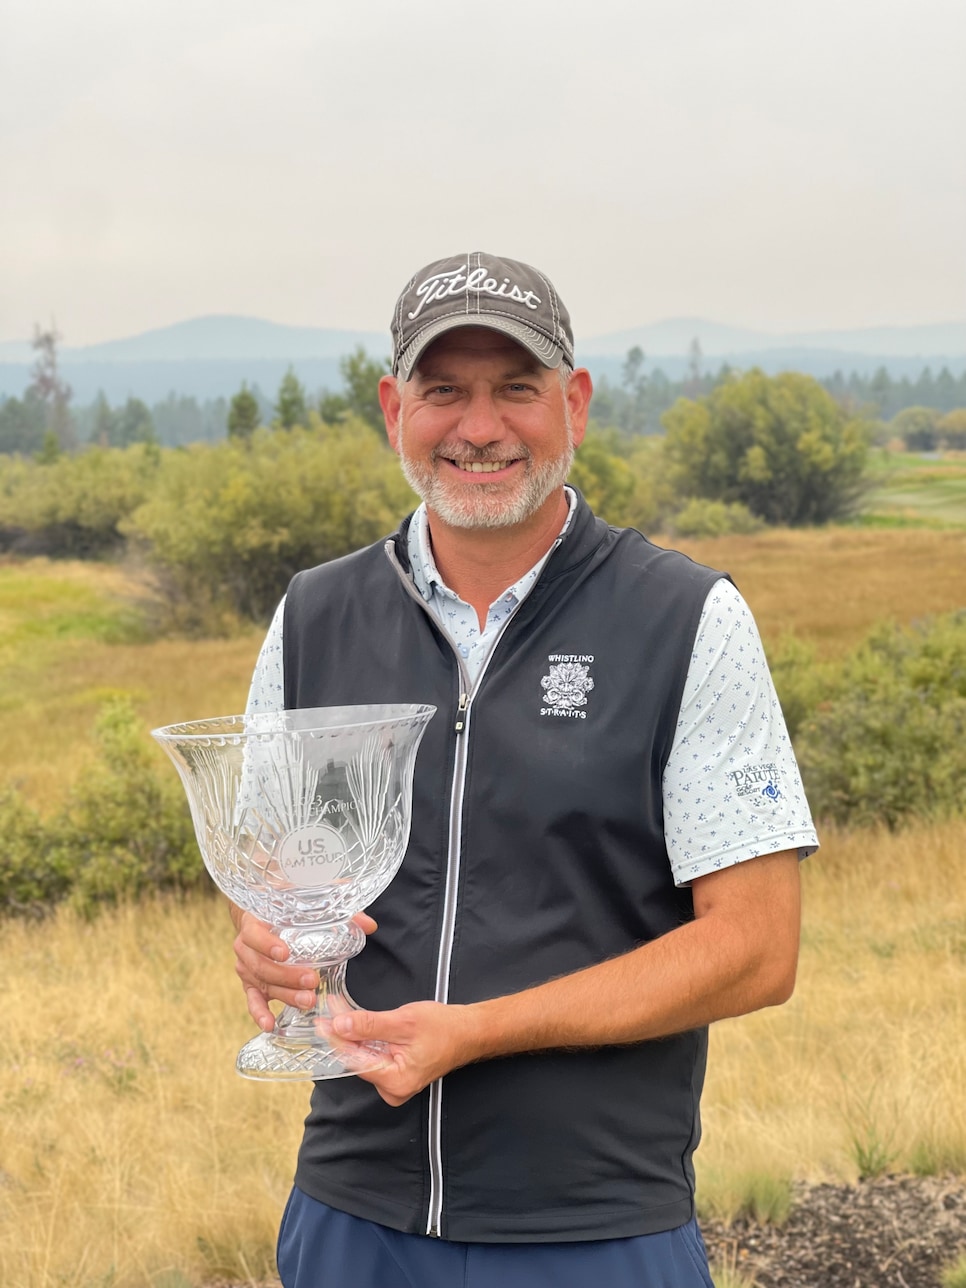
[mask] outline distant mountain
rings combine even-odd
[[[636,344],[648,355],[682,355],[687,353],[693,340],[697,338],[704,355],[733,358],[743,355],[780,351],[814,350],[888,358],[966,358],[966,321],[908,327],[881,327],[849,330],[772,334],[739,328],[695,318],[677,318],[585,339],[579,347],[585,354],[599,356],[623,356]]]
[[[390,342],[386,333],[283,325],[262,319],[229,315],[200,317],[109,342],[61,349],[62,368],[78,403],[89,403],[101,389],[113,403],[133,395],[152,403],[172,392],[204,398],[233,395],[245,380],[271,397],[290,364],[310,393],[340,387],[338,360],[360,345],[374,358],[388,357]],[[690,344],[698,338],[707,371],[727,362],[738,368],[761,366],[765,371],[796,370],[824,378],[839,370],[869,375],[881,364],[894,376],[916,378],[927,364],[935,370],[946,364],[957,374],[966,367],[966,321],[911,327],[889,327],[776,335],[694,318],[677,318],[598,336],[578,338],[578,356],[596,376],[605,374],[618,380],[624,355],[636,344],[645,351],[647,371],[659,365],[670,378],[679,378],[685,369]],[[0,342],[0,396],[19,396],[27,385],[33,354],[28,341]]]
[[[189,320],[130,337],[78,348],[64,347],[64,362],[162,362],[274,360],[295,361],[302,359],[339,358],[360,345],[373,353],[388,352],[388,337],[381,333],[290,326],[255,318],[213,315]]]
[[[807,348],[760,350],[740,353],[708,354],[702,347],[701,371],[705,374],[715,374],[724,364],[736,370],[760,369],[769,375],[790,371],[799,372],[823,381],[838,372],[847,377],[853,373],[862,378],[870,378],[883,366],[893,380],[907,378],[914,383],[928,366],[935,376],[945,366],[958,378],[966,369],[966,355],[898,357]],[[625,355],[584,353],[582,359],[597,383],[603,375],[613,384],[621,384]],[[688,375],[690,367],[688,356],[652,353],[647,354],[643,369],[648,376],[658,369],[670,380],[682,380]]]

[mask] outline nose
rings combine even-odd
[[[506,429],[495,401],[489,392],[480,391],[472,396],[463,411],[458,430],[461,437],[480,448],[505,437]]]

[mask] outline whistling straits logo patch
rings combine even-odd
[[[777,766],[773,763],[767,763],[732,771],[730,775],[737,795],[743,797],[752,797],[751,803],[762,804],[776,804],[784,798],[778,785],[779,777]]]
[[[594,663],[594,655],[575,655],[553,654],[548,657],[549,673],[541,679],[545,705],[541,707],[540,716],[586,719],[587,695],[594,689],[594,681],[589,672],[590,664]]]

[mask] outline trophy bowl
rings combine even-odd
[[[388,1050],[380,1041],[349,1050],[329,1040],[327,1020],[356,1006],[345,989],[346,962],[365,946],[365,934],[353,918],[387,887],[403,860],[410,833],[413,775],[419,741],[436,708],[428,705],[372,705],[292,710],[219,717],[166,726],[152,733],[175,764],[188,798],[194,828],[206,867],[215,884],[232,902],[272,927],[290,949],[289,961],[319,971],[315,1003],[308,1011],[286,1005],[277,1017],[274,1031],[253,1037],[239,1052],[235,1067],[242,1076],[264,1080],[320,1080],[386,1067]]]

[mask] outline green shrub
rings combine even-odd
[[[661,419],[666,428],[665,450],[671,482],[681,497],[695,496],[723,502],[739,502],[768,523],[792,526],[824,523],[846,517],[855,509],[862,494],[870,431],[867,423],[847,415],[817,381],[805,375],[787,372],[771,377],[756,369],[724,379],[709,395],[696,401],[681,398]]]
[[[937,431],[940,437],[940,443],[943,448],[949,451],[966,451],[966,408],[957,408],[945,414],[937,423]]]
[[[767,649],[769,666],[783,713],[790,738],[795,740],[806,720],[814,716],[821,703],[828,700],[837,683],[834,664],[820,663],[816,658],[814,646],[794,636],[786,635],[774,646]]]
[[[938,818],[966,811],[966,613],[956,614],[905,630],[883,626],[843,664],[835,694],[803,725],[796,747],[812,809],[820,817],[859,826],[880,822],[893,829],[910,817]]]
[[[694,538],[706,538],[737,534],[750,534],[761,530],[766,525],[741,502],[727,502],[696,497],[689,500],[685,506],[670,518],[668,525],[670,535]]]
[[[913,406],[904,409],[897,414],[890,423],[890,428],[894,436],[902,440],[906,449],[911,452],[934,451],[938,445],[939,438],[937,428],[941,413],[936,408]]]
[[[0,832],[4,839],[4,854],[0,869],[0,916],[41,917],[68,894],[71,882],[70,872],[57,841],[57,828],[46,825],[37,813],[29,807],[17,793],[9,792],[0,799]]]
[[[392,452],[372,429],[355,419],[330,428],[310,414],[310,428],[271,432],[259,429],[249,438],[164,452],[158,481],[149,499],[125,522],[124,530],[142,543],[149,563],[155,569],[177,626],[209,632],[233,616],[256,621],[267,620],[295,572],[364,546],[393,529],[414,501]]]
[[[635,490],[636,479],[632,468],[619,452],[618,436],[615,430],[602,430],[592,427],[587,433],[575,457],[569,479],[583,494],[594,511],[609,523],[623,526],[629,521],[627,517]]]
[[[44,820],[13,792],[0,800],[0,823],[5,841],[5,861],[0,870],[0,915],[43,916],[65,899],[88,916],[99,906],[163,891],[182,892],[208,886],[184,795],[177,777],[158,762],[140,722],[127,700],[120,698],[106,704],[94,729],[98,755],[83,774],[60,811]]]
[[[159,465],[159,449],[152,444],[140,444],[124,449],[93,447],[77,455],[58,454],[48,462],[6,457],[0,464],[0,531],[6,544],[28,552],[57,557],[96,557],[111,552],[123,542],[119,524],[145,500]]]
[[[207,884],[184,793],[176,776],[161,772],[137,716],[126,699],[119,698],[105,705],[94,729],[98,756],[82,775],[68,799],[57,837],[57,862],[69,868],[71,879],[70,902],[81,911],[90,912],[96,905],[163,891],[184,891]]]

